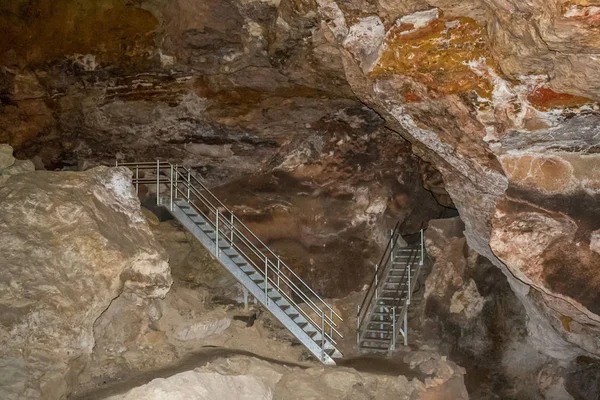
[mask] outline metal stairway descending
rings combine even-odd
[[[362,303],[358,308],[357,315],[357,345],[360,352],[387,352],[395,349],[398,335],[402,335],[404,345],[407,345],[407,317],[412,295],[424,260],[424,254],[423,231],[420,232],[420,242],[412,245],[402,246],[403,241],[399,232],[399,224],[397,224],[391,235],[381,260],[376,266],[376,272]]]
[[[202,243],[205,248],[269,311],[318,359],[325,365],[335,365],[334,358],[341,358],[342,354],[336,347],[336,338],[343,337],[337,329],[342,319],[329,304],[323,300],[238,218],[193,175],[191,169],[158,161],[147,163],[117,163],[117,166],[129,167],[134,173],[133,181],[137,192],[140,185],[155,185],[157,205],[166,207],[177,220]]]

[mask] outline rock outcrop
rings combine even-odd
[[[328,368],[320,367],[302,368],[279,365],[254,358],[239,356],[218,360],[198,369],[179,373],[165,378],[157,378],[144,385],[132,389],[125,393],[108,397],[109,400],[161,399],[165,396],[179,398],[212,399],[217,395],[223,399],[299,399],[398,399],[450,399],[459,400],[468,399],[463,380],[461,368],[433,354],[427,353],[416,353],[406,360],[408,371],[415,369],[410,379],[402,375],[376,375],[349,368]]]
[[[69,393],[76,384],[79,374],[89,362],[95,345],[95,324],[122,296],[139,299],[164,298],[172,282],[165,254],[155,240],[140,210],[139,203],[130,183],[131,173],[125,169],[100,167],[82,173],[38,171],[3,177],[0,181],[0,258],[2,265],[0,272],[0,397],[4,399],[31,398],[58,399]]]
[[[0,5],[0,24],[5,39],[0,45],[0,141],[13,145],[19,158],[39,157],[47,167],[74,169],[118,159],[165,157],[191,165],[207,176],[211,184],[230,182],[241,176],[304,164],[315,154],[314,163],[327,164],[330,146],[321,138],[358,146],[351,159],[395,156],[376,152],[355,133],[403,136],[412,143],[412,151],[426,160],[434,171],[423,170],[426,184],[442,205],[457,207],[464,222],[468,245],[502,269],[527,311],[530,331],[541,349],[556,357],[568,358],[582,353],[600,356],[597,266],[600,262],[599,159],[598,107],[600,79],[599,5],[588,0],[473,0],[460,2],[447,0],[310,0],[144,1],[124,4],[115,0],[84,1],[74,10],[66,0],[8,1]],[[363,176],[361,160],[342,172]],[[322,169],[300,171],[311,178]],[[339,171],[328,171],[332,179],[340,179]]]
[[[600,355],[598,336],[600,317],[594,310],[598,307],[596,269],[600,264],[594,238],[600,223],[598,211],[600,179],[597,174],[600,163],[596,150],[599,144],[597,93],[593,90],[600,75],[593,53],[600,51],[600,44],[597,40],[596,8],[580,2],[470,2],[466,5],[442,1],[420,1],[396,4],[378,2],[370,7],[358,7],[359,2],[340,2],[325,0],[317,2],[322,19],[331,31],[331,42],[337,44],[343,57],[346,77],[355,94],[383,116],[388,126],[413,142],[414,150],[432,163],[441,173],[447,190],[463,219],[469,246],[490,259],[503,270],[527,310],[530,333],[539,340],[537,347],[556,357],[568,358],[582,352]]]

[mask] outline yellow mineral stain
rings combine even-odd
[[[490,51],[486,41],[485,29],[479,26],[474,20],[465,17],[455,18],[446,18],[442,16],[426,26],[416,30],[411,30],[412,26],[399,25],[394,27],[388,32],[383,53],[378,63],[370,75],[375,78],[384,77],[396,74],[407,75],[426,85],[433,90],[448,94],[475,91],[483,98],[491,99],[493,85],[487,77],[479,76],[468,66],[467,62],[485,59],[490,67],[494,68]]]
[[[566,332],[571,332],[570,322],[571,323],[573,319],[567,316],[561,315],[560,318],[564,330],[568,331]]]

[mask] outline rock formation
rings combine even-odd
[[[1,370],[0,395],[3,399],[30,398],[60,399],[76,385],[79,374],[88,364],[95,345],[94,326],[122,296],[143,300],[164,297],[172,283],[165,255],[157,244],[142,215],[130,183],[131,174],[126,170],[100,167],[83,173],[33,172],[4,177],[0,181],[0,257],[2,265],[0,272],[0,346]]]
[[[471,4],[467,7],[448,2],[414,2],[400,6],[378,3],[370,8],[324,0],[316,3],[343,57],[346,76],[355,94],[384,117],[387,125],[413,142],[415,151],[431,162],[443,175],[445,187],[464,220],[468,244],[503,270],[528,311],[530,332],[539,340],[538,346],[554,356],[567,358],[581,352],[599,354],[598,332],[600,319],[594,311],[597,306],[594,271],[600,260],[595,248],[595,232],[600,226],[598,210],[599,160],[594,149],[598,146],[596,102],[599,98],[592,88],[599,77],[594,56],[582,56],[597,49],[595,7],[558,1],[526,4],[493,2]]]
[[[599,123],[600,79],[600,5],[595,0],[347,0],[273,0],[81,1],[75,9],[67,0],[7,1],[0,4],[0,133],[0,141],[14,147],[17,158],[35,158],[36,168],[75,170],[120,160],[164,158],[191,166],[212,186],[223,186],[221,193],[241,211],[244,207],[227,191],[245,181],[249,193],[278,177],[291,177],[298,190],[293,201],[274,190],[246,211],[255,228],[272,235],[273,246],[313,249],[308,260],[330,261],[313,247],[321,232],[342,236],[345,242],[357,235],[346,225],[327,225],[323,220],[289,219],[288,211],[311,207],[321,217],[333,206],[362,220],[361,229],[378,226],[356,241],[363,247],[381,242],[388,219],[404,219],[407,234],[416,231],[426,221],[456,206],[465,225],[466,244],[501,270],[525,310],[531,343],[551,357],[600,356],[599,266],[600,262],[600,132]],[[480,316],[479,284],[465,280],[448,300],[458,315]],[[32,168],[15,161],[8,146],[0,146],[0,167],[3,175]],[[357,273],[335,295],[346,295],[365,281],[369,260],[354,252],[350,257],[364,260]],[[339,279],[338,272],[314,272],[323,293],[334,289],[325,281]],[[431,192],[410,196],[405,193],[422,184]],[[293,247],[280,226],[290,224]],[[418,216],[418,204],[429,211]],[[339,251],[334,239],[330,248]]]
[[[428,353],[416,353],[406,360],[408,370],[415,369],[410,380],[403,376],[387,376],[361,372],[348,368],[329,369],[322,367],[302,368],[277,365],[253,358],[239,356],[209,364],[203,367],[162,378],[158,378],[124,393],[108,397],[112,400],[155,399],[162,399],[165,395],[177,398],[212,399],[217,394],[224,399],[274,399],[283,398],[292,400],[337,398],[354,399],[453,399],[457,400],[468,399],[462,378],[462,369],[452,363]]]

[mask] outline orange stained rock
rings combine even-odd
[[[407,103],[410,103],[417,102],[421,101],[421,98],[414,93],[410,92],[406,92],[408,93],[404,93],[404,98]]]
[[[580,0],[576,1],[569,1],[562,5],[562,15],[566,18],[570,20],[580,21],[593,27],[600,27],[600,2],[585,0]]]
[[[487,77],[478,75],[466,63],[470,61],[484,60],[490,67],[494,67],[491,54],[486,40],[485,29],[477,24],[474,20],[464,17],[451,19],[442,17],[433,21],[428,25],[416,30],[410,30],[414,27],[408,24],[392,27],[388,33],[385,43],[385,49],[371,75],[376,78],[399,74],[409,76],[437,91],[444,93],[464,93],[474,90],[482,97],[490,99],[493,86]]]
[[[528,100],[533,107],[545,111],[554,108],[562,108],[583,106],[594,101],[584,97],[576,96],[564,93],[558,93],[548,88],[543,87],[537,89],[528,95]]]

